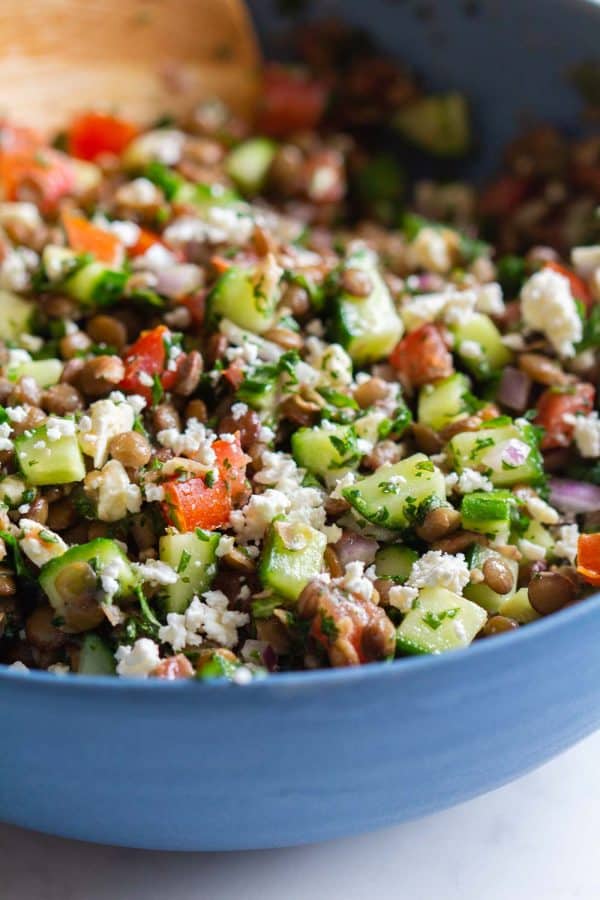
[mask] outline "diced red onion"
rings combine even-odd
[[[156,288],[159,293],[171,299],[179,299],[192,293],[202,286],[203,278],[203,274],[201,270],[198,266],[188,263],[185,263],[163,269],[157,273],[157,284]]]
[[[274,672],[277,668],[277,656],[272,646],[269,643],[265,648],[262,653],[262,659],[263,663],[269,672]]]
[[[351,531],[344,531],[343,535],[333,547],[338,557],[341,564],[344,568],[351,562],[359,561],[367,565],[373,564],[378,547],[377,541],[373,539]]]
[[[550,504],[564,512],[581,513],[600,511],[600,486],[584,482],[568,479],[550,478]]]
[[[516,412],[524,412],[527,408],[532,382],[530,377],[525,373],[511,366],[507,366],[503,372],[498,389],[497,396],[499,403]]]

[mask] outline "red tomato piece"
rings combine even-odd
[[[572,442],[574,430],[574,424],[570,419],[578,413],[587,414],[593,410],[595,391],[594,386],[588,383],[582,382],[564,389],[550,388],[543,392],[537,403],[537,415],[534,421],[546,430],[541,442],[541,449],[551,449],[569,446]]]
[[[51,213],[55,211],[60,200],[72,192],[75,185],[75,173],[71,162],[67,156],[53,149],[40,148],[36,150],[0,154],[0,192],[4,199],[10,201],[29,200],[36,203],[43,213]]]
[[[123,261],[124,251],[123,245],[116,235],[95,225],[82,216],[66,211],[62,215],[62,220],[66,233],[69,246],[75,251],[81,253],[90,253],[98,260],[111,265],[118,265]]]
[[[215,440],[212,447],[216,457],[216,461],[220,476],[224,481],[230,496],[234,501],[246,492],[246,467],[250,459],[244,452],[240,445],[240,435],[237,431],[233,442],[221,439]]]
[[[158,376],[164,390],[170,390],[175,382],[178,373],[166,370],[167,360],[167,353],[165,343],[170,337],[170,330],[165,326],[161,325],[149,331],[142,332],[141,336],[131,346],[124,357],[125,374],[119,386],[124,392],[141,394],[150,403],[152,399],[152,385],[144,383],[150,378]]]
[[[113,154],[119,156],[138,133],[138,128],[130,122],[113,116],[100,113],[90,112],[73,119],[68,132],[68,146],[71,154],[81,159],[93,161],[103,154]]]
[[[152,232],[144,228],[140,228],[138,238],[135,244],[128,248],[128,254],[133,257],[142,255],[149,249],[156,244],[161,244],[162,242],[159,236]]]
[[[186,656],[180,653],[174,656],[163,659],[151,673],[155,677],[167,680],[175,680],[183,678],[189,678],[193,676],[194,670]]]
[[[390,356],[390,363],[395,368],[414,386],[420,386],[451,375],[454,371],[452,357],[437,326],[430,324],[426,324],[407,335],[400,341]]]
[[[184,481],[172,481],[164,484],[164,496],[163,510],[167,519],[181,531],[189,531],[199,528],[210,530],[228,525],[231,508],[231,500],[225,482],[221,479],[209,488],[201,476]]]
[[[592,297],[589,289],[585,281],[581,278],[570,268],[557,262],[551,261],[545,264],[544,268],[549,268],[567,278],[569,282],[572,296],[584,303],[588,307],[592,304]]]
[[[581,534],[578,539],[577,562],[577,571],[588,583],[600,588],[600,532],[590,534]]]
[[[501,176],[484,189],[480,197],[479,210],[482,217],[501,218],[511,214],[525,198],[529,189],[529,180],[506,174]]]
[[[261,105],[258,118],[258,129],[267,134],[278,137],[284,137],[299,131],[311,131],[316,128],[324,112],[328,98],[328,89],[321,81],[308,77],[305,73],[276,64],[265,67]]]

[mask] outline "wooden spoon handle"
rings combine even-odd
[[[60,127],[73,113],[91,109],[110,110],[144,124],[165,113],[183,114],[201,100],[217,96],[226,102],[237,114],[248,115],[254,107],[257,92],[259,55],[248,13],[241,0],[2,0],[0,7],[0,114],[45,130]]]

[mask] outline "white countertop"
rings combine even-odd
[[[507,787],[436,816],[369,835],[309,847],[230,854],[200,854],[151,853],[65,841],[0,825],[0,898],[6,900],[191,900],[366,900],[540,900],[600,900],[600,867],[597,862],[600,831],[600,732],[555,761]]]

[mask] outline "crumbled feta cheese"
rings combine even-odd
[[[105,464],[108,458],[108,446],[112,438],[120,434],[130,432],[134,424],[134,411],[129,403],[117,403],[110,399],[102,399],[91,404],[88,415],[81,418],[79,424],[79,441],[82,451],[87,455],[92,456],[95,468],[100,468]]]
[[[3,422],[5,423],[0,424],[0,451],[8,451],[12,450],[14,445],[10,437],[12,429],[8,422]]]
[[[100,521],[110,522],[117,521],[125,517],[129,513],[136,513],[140,511],[142,500],[140,488],[135,484],[131,483],[125,469],[119,461],[114,459],[108,461],[100,471],[89,473],[86,480],[86,487],[97,494],[97,514]]]
[[[492,482],[485,476],[481,473],[471,468],[465,468],[458,478],[457,485],[459,492],[463,494],[471,493],[475,491],[482,491],[489,492],[494,489]]]
[[[159,648],[155,642],[148,638],[139,638],[132,646],[122,645],[117,648],[115,655],[117,663],[116,671],[119,676],[137,678],[147,678],[160,662]]]
[[[110,220],[101,215],[95,215],[93,222],[103,229],[110,232],[116,236],[125,247],[133,247],[139,239],[141,231],[140,227],[134,221]]]
[[[9,507],[16,507],[23,502],[23,496],[27,488],[25,483],[22,479],[15,475],[8,475],[0,481],[0,501],[4,503]]]
[[[244,508],[231,511],[231,524],[240,540],[244,542],[261,539],[267,528],[274,518],[287,512],[290,503],[286,495],[280,491],[269,488],[261,494],[253,494]]]
[[[470,573],[463,554],[459,553],[454,555],[438,551],[428,551],[419,559],[415,561],[405,585],[395,586],[390,590],[390,603],[405,613],[410,609],[421,588],[432,586],[440,586],[460,595],[470,580]]]
[[[496,316],[501,316],[505,310],[502,288],[499,283],[493,282],[482,285],[476,288],[476,310],[487,315]]]
[[[38,255],[34,251],[24,247],[15,248],[7,251],[0,265],[0,288],[19,293],[28,291],[31,287],[31,273],[37,268],[39,261]]]
[[[453,259],[447,233],[442,229],[426,226],[421,228],[407,248],[407,253],[409,265],[442,274],[449,272],[453,265]]]
[[[354,472],[348,472],[341,478],[337,479],[334,487],[329,496],[332,499],[343,499],[342,491],[346,488],[351,486],[356,481],[356,476]]]
[[[132,567],[138,574],[143,582],[165,586],[175,584],[178,580],[178,574],[171,566],[159,560],[149,559],[142,563],[132,563]]]
[[[141,371],[138,375],[139,382],[146,387],[152,387],[154,383],[152,376],[148,372]]]
[[[259,430],[257,437],[260,442],[268,444],[275,440],[276,435],[274,430],[268,426],[262,425]]]
[[[521,310],[524,323],[529,329],[543,332],[558,355],[562,357],[570,357],[575,355],[574,344],[582,339],[582,323],[571,290],[569,280],[564,276],[548,268],[543,268],[530,277],[521,290]]]
[[[33,519],[22,518],[19,522],[19,527],[24,534],[19,541],[19,545],[22,551],[39,568],[52,559],[60,556],[68,549],[66,544],[59,535]]]
[[[594,274],[600,267],[600,245],[593,245],[591,246],[582,246],[573,248],[571,254],[572,263],[578,275],[584,278],[588,278]]]
[[[11,422],[22,423],[26,418],[28,414],[28,411],[25,406],[20,405],[18,406],[10,407],[10,406],[5,409],[8,418]]]
[[[403,303],[401,313],[405,326],[409,331],[413,331],[425,324],[439,319],[449,324],[456,324],[467,321],[472,315],[476,305],[477,295],[472,289],[462,290],[451,288],[437,293],[421,294],[407,298]]]
[[[239,420],[248,412],[249,408],[246,403],[238,402],[231,406],[230,412],[234,420]]]
[[[144,487],[145,498],[149,502],[159,502],[164,500],[164,487],[161,485],[150,483]]]
[[[558,539],[556,541],[554,547],[554,552],[557,557],[566,559],[572,564],[576,562],[578,544],[579,530],[577,524],[561,525],[557,530]]]
[[[352,385],[353,365],[350,357],[341,345],[336,343],[328,344],[315,337],[310,337],[305,340],[306,356],[306,363],[319,373],[318,383],[327,386]]]
[[[141,168],[145,165],[154,161],[170,166],[176,165],[180,161],[187,136],[182,131],[172,128],[158,128],[147,132],[137,137],[127,150],[125,161],[129,158],[135,161],[135,168]]]
[[[535,496],[526,496],[525,501],[525,505],[528,513],[533,519],[542,524],[556,524],[559,520],[559,513],[547,503],[539,497]]]
[[[34,229],[38,227],[43,223],[38,208],[34,203],[28,202],[2,202],[0,205],[0,225],[3,227],[21,225]]]
[[[585,458],[596,458],[600,457],[600,420],[597,410],[587,415],[579,415],[575,417],[574,430],[574,436],[580,455]]]
[[[250,621],[247,614],[228,609],[228,598],[220,591],[208,591],[202,595],[202,600],[195,596],[184,614],[170,613],[167,617],[167,625],[158,630],[160,641],[170,643],[176,652],[187,646],[199,646],[205,637],[225,647],[234,647],[238,640],[237,630]]]
[[[130,394],[126,395],[119,391],[112,391],[109,396],[109,400],[118,405],[125,403],[131,407],[135,415],[139,415],[147,405],[146,399],[140,395],[136,394]]]
[[[202,212],[202,216],[183,216],[176,219],[168,225],[163,234],[163,238],[170,247],[180,248],[189,243],[207,243],[216,244],[225,243],[243,246],[250,240],[254,227],[254,220],[243,210],[213,206]]]
[[[514,333],[510,333],[501,336],[501,341],[507,348],[516,352],[523,351],[526,347],[526,342],[521,334]]]
[[[9,668],[14,671],[16,671],[24,673],[28,673],[30,670],[22,661],[18,660],[10,664]]]
[[[221,535],[219,542],[216,549],[216,556],[220,558],[224,557],[234,549],[235,542],[233,537],[228,535]]]
[[[209,467],[213,465],[216,459],[212,444],[217,436],[208,432],[204,425],[195,418],[187,420],[185,431],[181,434],[175,427],[158,431],[157,438],[161,445],[170,449],[178,456],[185,456],[193,459]]]
[[[337,587],[350,593],[354,594],[364,601],[368,601],[372,598],[373,592],[373,584],[365,574],[364,570],[365,566],[364,562],[358,561],[353,561],[348,563],[342,576],[333,580],[332,584]]]
[[[481,344],[473,340],[462,340],[459,347],[459,352],[464,358],[468,359],[479,360],[485,356]]]
[[[62,418],[51,415],[46,422],[46,435],[51,442],[56,441],[63,437],[74,435],[76,430],[75,423],[73,419]]]
[[[241,666],[232,674],[232,682],[239,686],[243,686],[247,685],[251,683],[253,679],[252,671],[246,666]]]
[[[58,662],[48,666],[47,671],[52,673],[58,676],[63,676],[70,673],[70,666],[63,663]]]
[[[519,540],[518,547],[525,558],[531,561],[538,561],[546,559],[546,549],[544,546],[523,538]]]

